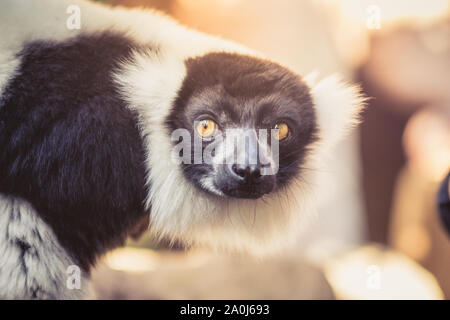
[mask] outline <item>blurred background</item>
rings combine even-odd
[[[321,77],[338,71],[346,78],[358,82],[371,99],[363,117],[362,127],[336,148],[331,165],[322,175],[326,189],[319,195],[321,207],[317,216],[307,229],[299,234],[297,246],[263,259],[173,248],[170,252],[164,245],[155,244],[148,235],[138,242],[131,240],[126,248],[114,251],[101,262],[93,275],[95,298],[104,299],[421,299],[450,299],[450,240],[439,218],[436,207],[437,190],[450,169],[450,1],[444,0],[341,0],[103,0],[104,3],[161,10],[189,27],[236,41],[258,51],[304,75],[316,70]]]

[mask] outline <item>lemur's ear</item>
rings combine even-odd
[[[327,149],[335,144],[344,137],[347,132],[358,124],[360,119],[359,116],[365,105],[366,97],[361,93],[361,89],[356,85],[346,83],[337,75],[333,75],[325,78],[316,84],[313,84],[315,75],[305,77],[305,81],[310,85],[313,101],[315,105],[319,130],[319,138],[321,142]]]

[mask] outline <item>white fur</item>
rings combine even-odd
[[[201,33],[181,26],[174,20],[152,10],[136,9],[130,9],[119,6],[110,7],[84,0],[2,0],[2,9],[0,13],[0,48],[9,50],[19,48],[25,41],[42,40],[63,40],[81,33],[89,33],[107,30],[113,30],[126,33],[139,43],[152,44],[165,48],[173,54],[180,57],[196,56],[212,50],[238,50],[247,53],[252,53],[252,51],[240,45]],[[66,13],[67,8],[73,5],[79,6],[81,14],[81,29],[69,30],[66,26],[66,22],[70,15]]]
[[[341,79],[339,75],[335,74],[325,78],[316,84],[311,86],[311,92],[316,109],[322,147],[324,151],[328,151],[347,134],[349,130],[356,126],[359,122],[359,115],[365,105],[366,97],[361,94],[361,89],[355,85],[347,83]]]
[[[17,59],[12,51],[1,50],[1,47],[0,49],[0,98],[3,94],[3,92],[7,83],[15,72],[19,64],[19,59]]]
[[[0,194],[0,233],[1,237],[0,246],[0,299],[30,299],[34,298],[41,299],[79,299],[86,295],[89,286],[86,277],[81,273],[81,289],[68,289],[67,284],[67,279],[71,275],[67,273],[69,266],[76,264],[59,243],[55,235],[45,222],[41,220],[30,204],[20,199]],[[29,246],[25,251],[21,249],[18,240]],[[33,293],[36,288],[40,289]]]

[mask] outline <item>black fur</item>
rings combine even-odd
[[[450,234],[450,173],[449,173],[443,182],[438,193],[438,203],[439,209],[444,226],[449,234]]]
[[[278,121],[287,122],[292,132],[290,138],[280,142],[280,155],[279,170],[276,176],[276,187],[280,188],[299,175],[309,145],[316,140],[317,124],[311,96],[308,87],[298,76],[287,69],[273,62],[242,55],[226,53],[211,53],[204,56],[186,60],[187,74],[167,122],[169,129],[185,128],[191,132],[191,136],[195,135],[193,125],[194,121],[204,118],[212,118],[223,128],[237,126],[244,127],[248,126],[259,129],[270,129]],[[205,174],[212,170],[211,165],[203,164],[184,164],[183,172],[188,179],[201,189],[200,179]],[[214,95],[215,104],[207,105],[188,103],[191,98],[202,93],[205,90],[210,90],[209,96]],[[267,96],[272,96],[275,103],[263,104],[257,100]],[[235,98],[242,103],[233,104],[227,96]],[[213,141],[203,143],[203,150],[209,144]],[[192,148],[192,163],[194,158],[194,148]]]
[[[21,63],[16,75],[6,87],[0,105],[0,192],[28,200],[55,232],[61,243],[86,271],[100,254],[123,243],[129,229],[136,225],[145,215],[143,204],[147,193],[145,186],[144,148],[137,126],[137,115],[128,109],[125,102],[120,98],[111,76],[118,66],[119,61],[129,58],[132,49],[140,49],[123,35],[108,33],[76,37],[64,42],[37,41],[27,44],[19,55]]]

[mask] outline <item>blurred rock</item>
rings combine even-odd
[[[325,267],[325,273],[338,299],[385,299],[389,300],[394,299],[428,299],[432,300],[439,299],[443,299],[444,295],[435,277],[429,272],[413,260],[405,255],[397,251],[391,250],[379,245],[370,245],[353,250],[346,253],[327,263]]]
[[[303,261],[295,255],[287,254],[277,257],[256,260],[248,257],[224,256],[219,256],[202,252],[159,252],[143,249],[124,248],[114,251],[106,257],[92,274],[94,292],[97,299],[333,299],[333,294],[321,271]]]

